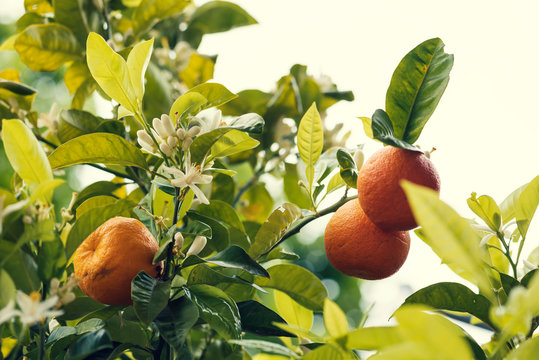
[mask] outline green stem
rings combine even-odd
[[[179,188],[175,188],[174,205],[174,212],[171,226],[176,227],[177,225],[179,214],[179,210],[180,208],[186,193],[186,191],[183,191]],[[174,242],[171,242],[168,247],[167,252],[167,257],[165,261],[163,274],[161,278],[165,281],[169,279],[170,266],[172,265],[173,259],[173,250]]]
[[[262,255],[262,256],[268,253],[287,239],[296,234],[299,233],[302,228],[314,220],[321,217],[336,211],[343,205],[349,201],[357,198],[357,195],[349,197],[342,197],[339,201],[332,205],[320,211],[315,214],[306,217],[294,226],[287,230],[285,234],[281,238],[271,249]]]
[[[498,238],[503,245],[505,250],[505,254],[510,263],[511,267],[513,271],[513,275],[516,280],[517,277],[517,270],[516,265],[513,261],[510,254],[509,244],[506,243],[504,238],[500,232],[498,231],[497,230],[496,234]]]

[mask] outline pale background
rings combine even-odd
[[[465,202],[472,191],[490,195],[499,203],[513,190],[532,179],[539,173],[539,116],[538,111],[539,85],[539,1],[466,1],[398,0],[388,1],[340,0],[327,1],[305,0],[235,0],[257,20],[260,24],[225,33],[205,36],[199,50],[206,54],[219,54],[214,79],[236,92],[248,88],[271,90],[277,80],[295,63],[306,64],[313,75],[328,74],[341,90],[352,90],[357,98],[353,103],[340,103],[329,110],[328,121],[345,123],[345,128],[353,130],[348,146],[364,143],[367,157],[380,146],[365,137],[358,116],[371,116],[375,109],[384,107],[385,93],[393,71],[402,57],[416,45],[429,38],[440,37],[446,43],[446,51],[456,56],[448,87],[437,109],[417,142],[425,149],[438,148],[432,157],[442,179],[441,198],[466,217],[474,217]],[[375,303],[368,324],[387,324],[387,318],[411,292],[438,281],[459,281],[419,239],[414,238],[408,260],[397,274],[386,280],[364,283],[362,289],[365,307]],[[0,19],[21,14],[23,1],[0,0]],[[530,229],[524,256],[539,244],[537,219]],[[319,232],[328,221],[328,217],[304,229],[304,233]],[[488,333],[473,332],[481,342],[488,340]]]

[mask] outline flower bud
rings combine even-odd
[[[193,139],[189,137],[185,139],[183,143],[183,148],[186,152],[188,150],[193,141]]]
[[[168,156],[172,156],[172,149],[169,145],[165,143],[161,143],[160,146],[161,151],[166,155]]]
[[[358,148],[354,154],[353,158],[356,165],[357,170],[359,171],[361,168],[364,162],[364,154],[362,150]]]
[[[188,257],[192,255],[196,255],[200,253],[204,248],[206,246],[207,240],[205,236],[203,236],[197,235],[190,247],[186,255],[186,257]]]
[[[152,122],[153,127],[161,139],[166,139],[167,137],[167,132],[161,120],[157,118],[154,118]]]
[[[191,127],[187,132],[187,136],[192,137],[193,137],[199,134],[201,130],[201,128],[200,127],[195,125],[196,126]]]
[[[22,219],[23,223],[29,225],[33,223],[33,221],[32,217],[28,215],[24,215]]]
[[[178,141],[177,137],[173,136],[169,136],[167,140],[167,144],[172,148],[176,147],[178,143]]]
[[[182,128],[181,128],[176,131],[176,134],[180,141],[183,141],[185,138],[185,134],[186,136],[185,130]]]
[[[175,244],[174,245],[177,249],[181,249],[183,247],[184,239],[184,238],[181,232],[176,232],[174,235]]]
[[[161,117],[161,122],[163,125],[163,126],[166,131],[167,135],[170,136],[174,134],[175,132],[175,130],[170,117],[166,114],[162,114]]]

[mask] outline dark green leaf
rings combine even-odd
[[[105,325],[104,321],[100,319],[88,319],[90,320],[83,321],[79,323],[75,326],[75,328],[77,335],[82,335],[87,333],[96,331],[103,328]]]
[[[221,251],[225,249],[229,244],[229,233],[225,225],[223,225],[220,221],[204,215],[196,211],[191,210],[187,212],[188,221],[191,221],[191,219],[199,221],[206,224],[210,226],[212,231],[212,239],[207,242],[206,248],[210,250]],[[203,252],[200,254],[204,254],[204,250]]]
[[[495,328],[491,322],[489,316],[490,301],[482,295],[478,295],[462,284],[446,282],[442,282],[428,286],[416,292],[408,297],[403,304],[424,304],[442,310],[446,310],[464,312],[471,314],[487,324],[493,328]]]
[[[96,6],[94,1],[90,0],[53,0],[55,21],[71,29],[74,34],[77,38],[80,44],[84,46],[88,35],[89,31],[100,32],[102,36],[105,32],[102,27],[102,18],[100,13]]]
[[[248,332],[262,336],[284,336],[286,337],[295,336],[273,325],[273,323],[286,323],[286,321],[274,311],[268,308],[257,301],[249,300],[237,304],[241,318],[242,328],[243,331]]]
[[[502,286],[506,294],[509,294],[514,287],[517,286],[521,285],[519,281],[514,278],[513,277],[503,273],[499,273],[501,281]]]
[[[269,353],[280,355],[287,357],[292,357],[296,359],[300,358],[296,353],[284,346],[277,343],[267,341],[263,340],[231,340],[228,342],[235,344],[245,347],[253,348]]]
[[[521,284],[526,287],[528,287],[528,285],[532,278],[539,272],[538,269],[534,269],[527,273],[521,280]]]
[[[167,305],[170,294],[171,282],[153,278],[145,272],[142,271],[132,280],[131,293],[134,305],[134,309],[139,319],[146,324],[150,324]]]
[[[186,290],[186,295],[198,306],[201,318],[205,320],[210,326],[226,339],[236,339],[240,338],[241,332],[241,322],[239,312],[235,302],[230,298],[221,290],[215,287],[207,285],[193,285]]]
[[[320,280],[311,272],[297,265],[291,264],[279,264],[269,268],[268,271],[270,275],[269,279],[260,277],[255,280],[255,284],[265,287],[276,289],[282,291],[303,306],[314,311],[322,311],[324,299],[328,296],[327,290]]]
[[[170,247],[174,245],[172,240],[167,240],[164,244],[160,246],[160,248],[156,254],[154,256],[152,263],[156,264],[166,259],[169,248]]]
[[[346,150],[341,148],[337,150],[337,155],[336,153],[337,160],[341,169],[356,169],[356,165],[354,161],[352,155]]]
[[[395,138],[400,139],[410,144],[414,143],[418,138],[424,126],[434,111],[449,81],[449,74],[453,65],[453,55],[444,52],[444,44],[441,39],[435,38],[423,42],[407,54],[401,61],[393,74],[386,96],[386,110],[391,120]]]
[[[212,228],[207,224],[201,221],[190,219],[187,222],[186,226],[180,231],[184,234],[192,235],[196,236],[197,235],[204,236],[208,239],[212,239]]]
[[[111,348],[113,347],[111,338],[109,333],[105,329],[101,329],[94,332],[86,334],[76,341],[69,349],[65,357],[66,360],[73,360],[84,359],[92,354],[101,350]]]
[[[36,90],[33,88],[29,86],[19,82],[11,81],[0,79],[0,89],[5,89],[11,92],[16,94],[25,96],[35,94]]]
[[[94,133],[83,135],[70,140],[56,148],[49,156],[50,165],[53,169],[65,167],[78,164],[89,163],[100,163],[114,165],[137,166],[146,169],[147,165],[144,154],[135,146],[131,144],[118,135],[106,133]]]
[[[204,284],[218,286],[224,283],[237,284],[244,286],[249,286],[254,288],[264,293],[268,293],[263,288],[244,279],[238,275],[230,275],[223,274],[223,271],[218,271],[219,269],[212,268],[202,263],[194,267],[189,273],[188,282],[187,280],[188,285]]]
[[[113,130],[112,126],[108,123],[113,123],[118,124],[119,127],[123,125],[118,121],[106,121],[101,118],[99,118],[88,112],[74,109],[69,110],[65,110],[60,113],[58,128],[58,136],[61,142],[65,142],[79,136],[95,132],[99,132],[99,130],[106,130],[102,127],[106,127],[110,130]]]
[[[257,23],[255,19],[250,16],[246,11],[239,6],[230,2],[220,1],[210,1],[197,8],[193,14],[189,25],[190,29],[196,29],[205,34],[224,32],[237,27],[249,25]]]
[[[174,301],[170,302],[155,320],[155,322],[161,334],[167,343],[171,345],[176,351],[180,350],[191,328],[197,321],[199,316],[199,312],[197,307],[188,297],[184,296]]]
[[[86,315],[104,308],[104,305],[86,296],[80,296],[73,301],[63,306],[64,314],[57,318],[59,321],[63,321],[79,319]]]
[[[398,138],[395,135],[392,123],[388,115],[384,110],[378,109],[374,113],[371,119],[370,127],[372,131],[373,138],[378,140],[387,145],[409,150],[416,151],[420,151],[419,149],[409,143]]]
[[[37,262],[38,266],[38,273],[40,278],[44,283],[50,280],[54,277],[61,278],[66,262],[63,244],[59,238],[56,238],[55,240],[42,243],[38,256]]]

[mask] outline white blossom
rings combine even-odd
[[[188,257],[192,255],[196,255],[200,253],[204,248],[205,247],[207,242],[207,238],[205,236],[197,235],[193,241],[186,255],[186,257]]]
[[[157,153],[157,149],[152,139],[148,133],[144,130],[138,130],[137,133],[137,142],[141,145],[142,149],[152,154],[156,154]]]
[[[361,168],[364,162],[364,154],[362,150],[358,148],[354,154],[353,158],[356,165],[357,170],[359,171]]]
[[[22,292],[18,291],[16,296],[18,307],[19,305],[20,311],[19,316],[22,323],[26,325],[30,325],[39,322],[48,317],[58,316],[64,313],[58,310],[51,310],[58,303],[58,296],[53,296],[41,302],[41,296],[37,292],[27,295]]]
[[[174,177],[171,181],[172,185],[176,187],[181,188],[189,187],[193,191],[197,198],[201,200],[201,202],[205,204],[209,204],[208,200],[202,191],[196,184],[209,184],[212,180],[212,176],[208,175],[202,174],[200,168],[196,166],[194,166],[189,162],[187,162],[186,165],[185,173],[180,169],[163,166],[163,169]]]
[[[184,238],[181,232],[177,232],[174,234],[174,238],[175,242],[174,246],[179,250],[183,247],[184,239]]]
[[[38,126],[42,127],[43,126],[47,127],[50,132],[54,135],[58,134],[57,133],[58,123],[58,115],[57,104],[53,103],[49,111],[49,113],[44,113],[40,114],[40,116],[38,120]]]
[[[0,311],[0,324],[1,324],[11,319],[16,316],[20,316],[20,311],[16,310],[14,305],[15,305],[13,300],[10,300],[8,304],[2,309]]]
[[[56,278],[52,278],[50,285],[50,294],[59,298],[60,303],[64,305],[69,303],[73,301],[76,297],[74,293],[73,294],[73,289],[77,286],[78,282],[77,278],[72,274],[63,285],[60,285],[60,281]]]
[[[164,141],[170,136],[172,136],[176,135],[176,133],[172,121],[168,115],[164,114],[162,114],[160,119],[156,118],[154,118],[152,123],[153,127],[156,131],[160,138]]]
[[[222,114],[221,110],[213,108],[209,108],[211,109],[206,109],[200,112],[194,117],[191,120],[190,125],[196,125],[200,127],[200,134],[206,133],[218,128],[223,125]]]

